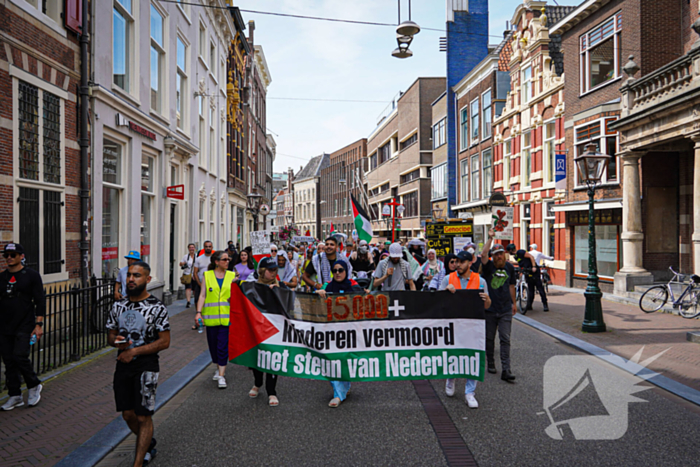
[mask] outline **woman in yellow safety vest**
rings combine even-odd
[[[231,286],[236,277],[235,273],[227,270],[230,259],[227,251],[215,251],[211,257],[211,262],[204,274],[204,283],[197,304],[196,320],[202,319],[204,327],[206,325],[207,340],[212,360],[219,367],[213,379],[218,382],[219,389],[226,389],[225,371],[228,360],[228,352]]]

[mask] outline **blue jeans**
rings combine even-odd
[[[477,381],[472,379],[465,379],[466,383],[465,384],[465,395],[467,394],[474,393],[477,385]],[[455,379],[453,378],[448,378],[448,381],[452,381],[454,385],[454,383]]]
[[[351,384],[350,382],[342,381],[330,381],[333,388],[334,394],[334,398],[338,398],[342,401],[344,401],[350,388]]]

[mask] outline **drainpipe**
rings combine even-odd
[[[88,147],[90,143],[88,127],[89,101],[88,72],[88,47],[89,43],[88,24],[88,0],[82,0],[82,24],[80,38],[81,71],[80,96],[80,136],[79,141],[81,161],[81,181],[79,194],[81,205],[81,237],[79,247],[81,255],[81,263],[80,270],[81,284],[83,288],[88,286],[89,253],[88,238],[89,215],[88,204],[90,195],[88,174],[89,162]]]

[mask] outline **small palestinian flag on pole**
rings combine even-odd
[[[333,234],[337,232],[335,232],[335,228],[332,222],[331,221],[330,228],[330,234],[328,235],[333,235]]]
[[[358,239],[370,242],[372,238],[373,234],[371,223],[367,214],[363,209],[358,201],[351,195],[350,195],[354,219],[354,224],[357,231]]]
[[[306,237],[311,236],[310,230],[308,228],[305,234]]]

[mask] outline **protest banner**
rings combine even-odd
[[[492,208],[492,227],[494,230],[496,240],[513,240],[514,207],[496,206]]]
[[[457,252],[462,251],[467,244],[472,242],[472,237],[454,237],[453,240],[453,244],[454,250],[452,251]]]
[[[315,242],[315,238],[311,236],[293,236],[292,238],[292,242],[295,243],[306,243],[310,244]]]
[[[453,294],[447,291],[431,293],[411,292],[396,292],[328,295],[324,300],[316,294],[295,293],[291,291],[248,282],[232,286],[229,356],[231,362],[276,375],[325,380],[356,381],[381,381],[422,379],[467,378],[483,381],[485,365],[485,327],[483,301],[476,290],[460,290]]]
[[[269,255],[271,252],[270,246],[269,233],[266,229],[262,231],[250,231],[250,238],[252,250],[254,257],[256,256]]]
[[[453,239],[457,237],[467,237],[471,238],[473,234],[473,219],[463,219],[460,221],[438,222],[431,222],[426,224],[426,232],[427,248],[435,250],[438,257],[443,257],[448,254],[457,251],[453,245]]]

